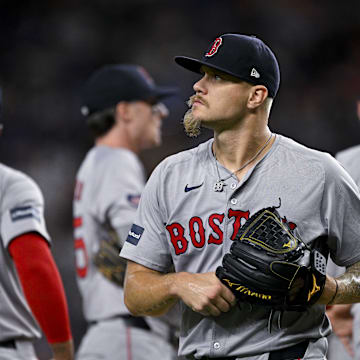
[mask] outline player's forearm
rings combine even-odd
[[[360,262],[359,262],[349,267],[348,267],[345,273],[337,278],[336,279],[338,283],[338,291],[332,304],[348,304],[360,302]]]
[[[350,304],[360,302],[360,262],[347,268],[346,272],[340,276],[335,279],[329,276],[327,276],[325,287],[322,295],[318,303],[329,305],[340,304]]]
[[[157,316],[165,313],[176,303],[178,299],[173,290],[175,279],[179,274],[174,273],[168,274],[163,274],[151,271],[139,271],[127,271],[125,282],[125,303],[131,313],[136,316],[140,316],[144,315],[151,316]]]
[[[74,349],[73,342],[74,341],[70,340],[68,341],[59,343],[55,343],[51,344],[50,345],[52,349],[54,357],[52,358],[55,360],[73,360],[74,358]]]

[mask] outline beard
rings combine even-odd
[[[201,131],[201,120],[194,117],[193,113],[191,108],[193,103],[196,98],[196,95],[192,95],[187,102],[187,104],[190,108],[185,114],[183,118],[183,123],[185,130],[186,134],[190,137],[196,137],[200,135]]]

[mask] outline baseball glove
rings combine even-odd
[[[313,243],[315,247],[310,248],[298,237],[294,233],[281,218],[275,207],[270,207],[259,211],[249,218],[239,231],[230,249],[230,253],[224,255],[222,265],[217,268],[216,275],[226,286],[230,288],[239,301],[268,306],[274,310],[288,310],[303,311],[317,301],[321,295],[325,284],[327,256],[326,250],[319,248],[326,243],[324,237],[318,238]]]
[[[113,233],[110,240],[102,240],[100,244],[99,249],[93,258],[93,262],[100,272],[108,279],[117,285],[123,287],[124,280],[126,267],[126,260],[120,257],[119,255],[121,248],[119,239]]]

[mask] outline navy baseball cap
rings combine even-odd
[[[82,94],[81,111],[82,115],[88,116],[94,113],[111,107],[122,101],[134,101],[139,100],[148,101],[156,103],[160,100],[177,92],[176,88],[156,86],[152,78],[143,67],[135,65],[125,64],[120,64],[116,65],[107,65],[101,68],[91,75],[85,84]]]
[[[274,54],[268,46],[261,40],[258,37],[239,34],[233,34],[229,33],[217,37],[210,45],[201,60],[183,56],[179,56],[175,57],[175,62],[181,66],[193,72],[200,73],[201,66],[204,65],[224,72],[249,83],[256,85],[264,85],[268,89],[269,97],[274,98],[278,90],[280,82],[280,72],[278,63]]]

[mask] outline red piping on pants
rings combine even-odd
[[[132,360],[131,342],[131,332],[129,327],[126,327],[126,331],[127,345],[126,343],[127,347],[127,358],[128,360]]]

